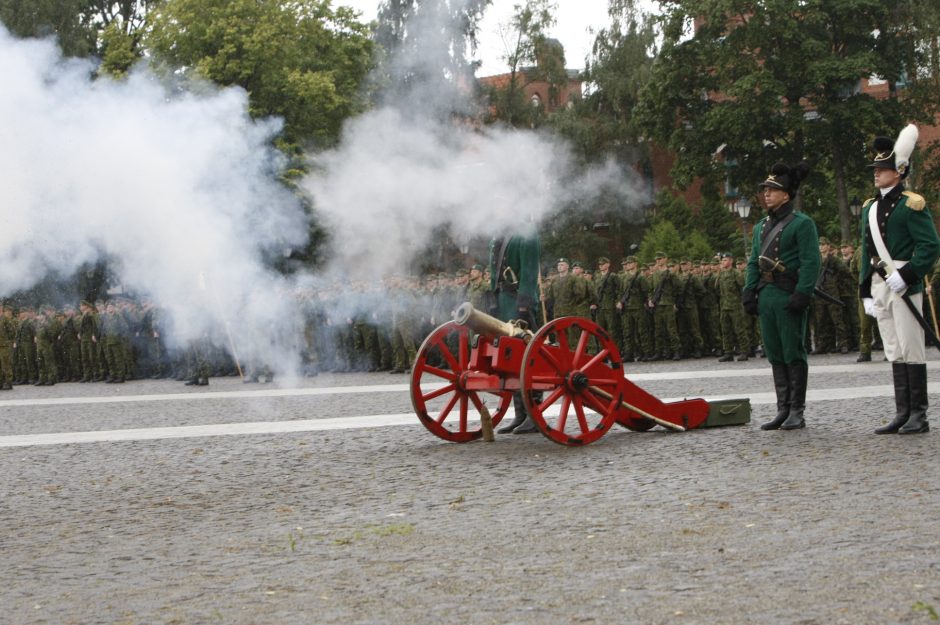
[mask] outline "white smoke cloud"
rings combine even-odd
[[[281,295],[283,280],[266,268],[262,258],[305,243],[307,232],[306,216],[298,200],[275,180],[279,160],[269,141],[281,128],[277,120],[253,121],[247,113],[247,95],[240,89],[209,90],[203,95],[168,91],[152,74],[141,69],[120,83],[106,78],[92,80],[93,65],[87,61],[64,60],[52,40],[15,40],[0,25],[0,73],[5,77],[0,96],[0,184],[4,190],[0,218],[0,296],[31,287],[48,275],[69,276],[84,263],[108,257],[122,282],[167,307],[172,317],[173,337],[182,343],[209,331],[216,332],[229,323],[245,357],[272,361],[281,350],[271,339],[273,324],[297,324],[294,310]]]
[[[600,196],[616,197],[629,210],[639,214],[648,194],[634,171],[622,169],[611,161],[599,166],[580,168],[566,143],[547,134],[493,127],[479,131],[454,120],[453,113],[463,115],[475,110],[460,69],[453,66],[453,29],[464,27],[456,7],[462,2],[421,3],[406,30],[419,41],[403,46],[384,68],[391,86],[380,107],[347,122],[339,148],[313,157],[313,172],[303,183],[333,235],[333,260],[336,271],[364,277],[410,270],[416,255],[443,225],[465,239],[533,231],[546,216],[570,206],[590,209]]]

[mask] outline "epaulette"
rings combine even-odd
[[[872,203],[876,202],[876,198],[870,198],[866,200],[864,205],[863,208],[865,208],[869,207]]]
[[[911,210],[918,211],[922,211],[926,206],[926,202],[924,197],[911,191],[905,191],[901,193],[907,198],[906,204]]]

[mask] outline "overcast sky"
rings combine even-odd
[[[590,27],[596,29],[603,27],[608,23],[607,12],[607,0],[556,0],[557,7],[555,12],[556,24],[550,34],[564,45],[568,69],[580,69],[584,67],[584,60],[590,51],[594,37],[589,32]],[[499,34],[500,24],[507,25],[513,10],[513,5],[523,0],[494,0],[488,9],[480,30],[480,47],[477,55],[483,64],[477,76],[484,76],[502,73],[507,69],[502,59],[505,54],[505,47]],[[375,18],[379,0],[334,0],[334,5],[350,6],[362,12],[364,21],[369,21]]]

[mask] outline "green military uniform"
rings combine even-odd
[[[847,252],[853,246],[844,242],[840,248],[840,257],[845,266],[845,271],[839,286],[839,292],[838,296],[843,303],[842,311],[848,337],[848,350],[853,351],[858,350],[860,331],[860,319],[859,308],[860,300],[858,296],[858,275],[857,268],[852,267],[854,255]]]
[[[924,322],[922,317],[924,281],[940,255],[940,242],[933,217],[923,197],[905,189],[904,182],[910,170],[910,158],[918,139],[918,129],[911,123],[901,131],[896,141],[886,137],[877,137],[872,145],[875,156],[869,167],[874,169],[874,181],[879,190],[879,196],[866,202],[862,212],[860,245],[862,249],[859,293],[866,311],[877,319],[886,358],[891,363],[897,413],[890,423],[875,430],[877,434],[918,434],[930,431],[927,415],[928,397]]]
[[[106,362],[108,373],[107,382],[116,383],[123,383],[127,374],[126,367],[124,340],[129,331],[126,320],[113,304],[108,304],[107,311],[100,317],[100,329],[102,352]]]
[[[100,337],[100,319],[99,315],[90,302],[83,301],[81,307],[81,316],[79,320],[79,334],[82,375],[81,382],[89,382],[99,380],[100,367],[98,361],[98,349],[97,344]]]
[[[703,295],[698,301],[700,317],[700,327],[702,334],[704,347],[703,352],[709,354],[717,354],[721,348],[721,335],[719,321],[719,306],[717,289],[711,269],[712,263],[703,263],[701,281],[703,288]]]
[[[745,282],[744,276],[734,268],[733,264],[721,269],[715,280],[719,301],[719,321],[722,338],[722,347],[723,355],[718,361],[727,362],[732,360],[736,345],[739,353],[738,361],[746,361],[751,348],[751,335],[748,322],[742,306],[742,292]]]
[[[606,272],[600,271],[594,277],[593,284],[593,300],[592,309],[595,315],[595,320],[611,337],[619,349],[622,342],[620,318],[616,307],[621,291],[620,277],[608,268]],[[609,265],[610,261],[607,257],[602,257],[597,260],[599,265]]]
[[[55,353],[55,348],[62,328],[52,309],[47,307],[37,319],[35,340],[37,351],[37,357],[38,379],[35,385],[54,385],[58,380],[58,370]]]
[[[676,305],[680,290],[680,283],[677,275],[667,268],[661,268],[653,273],[649,281],[648,306],[653,314],[653,329],[655,348],[659,351],[658,358],[677,360],[681,359],[681,344],[678,330],[676,314]]]
[[[816,228],[812,219],[803,213],[795,211],[791,201],[809,170],[808,164],[802,162],[793,167],[780,163],[774,165],[768,178],[761,184],[769,214],[757,224],[754,231],[751,251],[747,266],[743,303],[749,313],[759,315],[765,354],[772,367],[778,411],[774,419],[760,426],[765,430],[790,430],[805,427],[804,413],[808,374],[806,339],[808,311],[820,269],[821,259]]]
[[[622,342],[622,352],[624,360],[634,359],[647,361],[653,359],[653,346],[649,315],[647,311],[646,302],[649,287],[648,280],[637,267],[631,271],[626,269],[626,265],[636,263],[636,258],[631,256],[623,259],[624,271],[620,277],[621,290],[619,296],[618,303],[620,314]]]
[[[539,287],[539,268],[541,251],[540,242],[533,234],[529,235],[516,234],[505,238],[491,240],[489,270],[491,278],[490,289],[496,296],[496,309],[491,313],[501,320],[522,319],[528,321],[533,329],[538,327],[541,315],[536,313],[540,298]]]
[[[28,309],[21,313],[17,329],[16,347],[14,359],[14,384],[35,384],[38,380],[38,368],[35,337],[35,323],[32,311]]]
[[[813,310],[815,337],[815,348],[814,354],[823,354],[832,351],[847,353],[849,344],[848,329],[844,321],[843,306],[820,299],[816,299],[813,303]],[[823,258],[820,274],[816,286],[825,293],[837,299],[844,287],[845,282],[849,280],[849,272],[843,261],[834,253],[830,251]],[[829,246],[828,239],[820,238],[820,246]]]
[[[13,374],[13,346],[16,339],[17,326],[12,316],[12,309],[4,305],[0,315],[0,390],[12,390]]]
[[[679,294],[677,298],[677,326],[684,355],[700,358],[704,349],[704,343],[701,330],[698,302],[705,296],[705,290],[701,279],[692,272],[690,261],[681,261],[682,271],[679,276]]]
[[[515,319],[526,321],[533,330],[539,327],[542,316],[537,310],[542,296],[540,292],[540,244],[533,226],[530,232],[518,233],[491,240],[489,259],[490,287],[495,296],[495,309],[490,313],[504,321]],[[521,392],[514,392],[513,396],[514,418],[510,423],[499,428],[499,432],[525,434],[537,432],[537,427],[527,412]],[[541,393],[532,393],[532,401],[541,401]]]

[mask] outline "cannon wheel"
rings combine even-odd
[[[562,317],[542,327],[527,346],[520,375],[523,400],[533,420],[544,435],[557,443],[574,446],[589,444],[604,435],[620,415],[620,398],[625,387],[620,354],[616,344],[602,328],[588,319],[577,317]],[[592,385],[612,395],[614,399],[607,399],[591,390]],[[553,413],[555,405],[559,405],[557,418]],[[541,395],[532,395],[532,391],[542,391]]]
[[[481,406],[485,406],[490,413],[494,427],[502,419],[512,401],[512,393],[507,391],[493,392],[467,391],[461,387],[463,376],[469,371],[470,345],[470,334],[467,327],[448,322],[435,329],[424,341],[418,351],[411,373],[411,400],[416,414],[427,429],[440,438],[454,442],[468,442],[482,437],[482,428],[478,423],[468,424],[472,410],[478,414]]]

